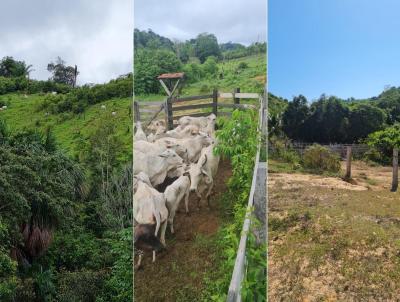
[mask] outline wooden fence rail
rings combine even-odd
[[[259,93],[240,93],[240,89],[237,88],[231,93],[218,92],[215,88],[211,94],[178,97],[172,96],[161,102],[144,102],[134,101],[134,113],[135,121],[147,121],[147,126],[155,119],[160,116],[164,118],[168,129],[171,130],[174,124],[174,120],[176,120],[183,116],[205,116],[213,113],[218,116],[229,116],[232,112],[221,109],[251,109],[256,107],[250,104],[240,104],[240,99],[251,99],[260,98]],[[232,103],[222,102],[218,100],[225,100],[227,99],[232,99]],[[208,112],[197,112],[207,108],[212,109]]]

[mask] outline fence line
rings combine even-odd
[[[240,99],[251,99],[260,98],[260,95],[256,93],[240,93],[240,89],[237,88],[231,93],[218,92],[215,88],[212,93],[208,94],[191,96],[177,97],[172,96],[167,98],[161,102],[144,102],[134,101],[135,121],[147,121],[147,125],[149,125],[151,121],[159,117],[164,118],[169,130],[173,128],[174,120],[176,120],[183,116],[205,116],[213,113],[218,116],[228,116],[232,113],[229,111],[220,111],[219,108],[224,109],[255,109],[255,106],[251,104],[240,104]],[[221,102],[221,100],[225,100],[227,99],[232,99],[232,103]],[[208,109],[212,109],[208,112],[198,112],[198,110]],[[175,114],[179,111],[179,115]]]
[[[347,148],[351,146],[352,153],[355,157],[359,157],[363,155],[370,150],[369,146],[365,144],[318,144],[327,148],[333,152],[337,153],[342,159],[346,158],[347,154]],[[305,149],[315,144],[315,143],[292,142],[285,145],[286,149],[294,150],[302,156],[303,156]],[[274,153],[274,147],[269,143],[269,150]]]
[[[246,215],[244,220],[239,244],[236,257],[227,297],[227,302],[241,302],[241,292],[242,282],[246,273],[247,268],[246,257],[246,251],[248,235],[251,224],[251,216],[253,213],[260,217],[265,217],[261,224],[264,224],[263,229],[260,236],[261,240],[266,240],[266,228],[265,224],[266,214],[266,162],[260,162],[260,151],[263,144],[259,143],[254,166],[252,182],[246,211]],[[259,123],[258,127],[261,133],[264,133],[264,129],[261,127],[265,126],[266,100],[264,97],[259,97],[260,104],[259,115]]]

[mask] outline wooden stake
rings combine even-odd
[[[351,179],[351,162],[352,152],[352,148],[351,146],[347,146],[346,161],[346,172],[345,179]]]
[[[134,121],[135,123],[139,121],[140,121],[140,117],[139,104],[137,101],[134,101]]]
[[[393,167],[392,184],[391,191],[394,192],[396,192],[398,187],[398,148],[394,148],[393,151]]]
[[[217,113],[218,99],[218,93],[217,89],[214,89],[213,92],[213,112],[217,117]]]
[[[240,102],[240,98],[236,98],[235,95],[236,93],[240,93],[240,88],[235,88],[233,92],[233,98],[234,104],[239,104]]]
[[[172,101],[172,97],[168,97],[166,102],[167,108],[166,107],[167,119],[167,124],[168,130],[172,130],[173,128],[173,118]]]

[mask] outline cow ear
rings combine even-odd
[[[209,184],[212,182],[212,179],[208,173],[203,169],[201,169],[202,174],[206,175],[205,176],[205,181],[208,185]]]
[[[204,154],[204,159],[201,165],[203,167],[206,165],[207,161],[207,156],[208,155]]]

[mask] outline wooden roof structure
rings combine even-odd
[[[165,73],[158,76],[157,78],[166,92],[168,96],[172,96],[178,87],[179,84],[182,79],[184,79],[185,75],[182,71],[177,73]]]

